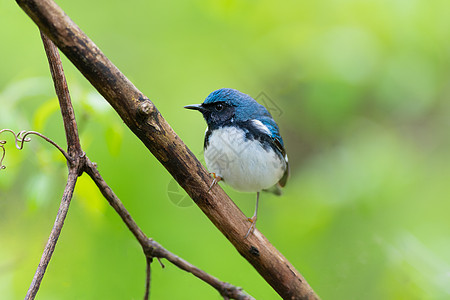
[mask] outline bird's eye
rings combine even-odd
[[[218,103],[215,107],[216,111],[221,111],[223,109],[223,105],[219,103],[219,105]]]

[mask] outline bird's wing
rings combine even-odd
[[[281,187],[285,187],[289,174],[289,166],[288,159],[284,145],[283,140],[279,132],[279,128],[275,121],[271,118],[260,118],[258,121],[262,123],[261,130],[266,133],[270,132],[271,142],[275,147],[281,154],[286,164],[286,168],[284,173],[282,177],[278,183]],[[263,125],[266,129],[262,128]]]
[[[275,144],[282,154],[286,164],[286,168],[284,173],[282,177],[279,181],[278,184],[282,187],[284,187],[286,185],[289,175],[289,166],[288,159],[284,146],[281,144],[279,139],[275,138],[274,141]]]

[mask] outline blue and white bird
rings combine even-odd
[[[281,187],[285,186],[289,173],[288,160],[281,135],[278,126],[266,108],[251,97],[235,89],[223,88],[211,93],[202,104],[184,106],[186,108],[200,111],[206,121],[208,126],[206,130],[204,144],[204,156],[207,168],[212,174],[214,178],[210,188],[221,180],[236,190],[244,192],[257,192],[257,197],[255,211],[253,217],[248,219],[252,223],[245,238],[254,230],[257,218],[259,196],[261,191],[268,191],[281,195]]]

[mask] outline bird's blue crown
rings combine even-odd
[[[267,110],[264,106],[260,104],[248,95],[241,92],[237,90],[228,88],[223,88],[210,93],[202,104],[209,105],[217,103],[222,102],[230,106],[239,108],[235,112],[235,117],[237,121],[243,121],[251,119],[256,119],[259,117],[267,117],[272,118],[271,114]]]

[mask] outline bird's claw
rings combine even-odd
[[[214,185],[215,184],[222,180],[223,179],[219,176],[218,176],[214,173],[210,173],[213,177],[214,178],[208,190],[209,193],[210,191]]]
[[[244,237],[245,240],[250,234],[251,232],[252,234],[255,229],[256,222],[257,218],[258,217],[254,216],[251,218],[246,219],[251,223],[251,225],[248,231]]]

